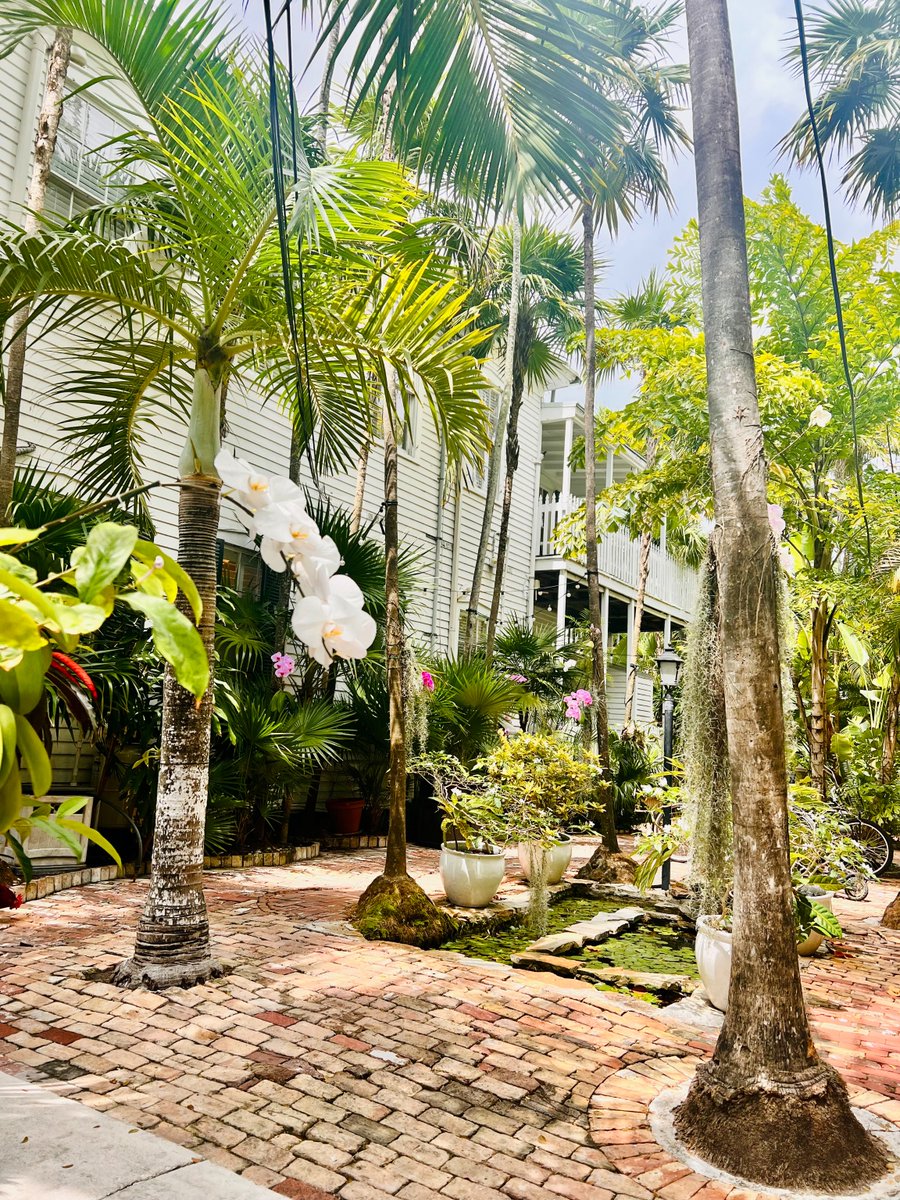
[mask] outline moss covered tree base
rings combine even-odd
[[[603,846],[598,846],[587,863],[578,870],[576,878],[589,880],[600,883],[634,883],[636,868],[634,861],[624,854],[612,854]]]
[[[893,929],[900,929],[900,894],[886,907],[881,923],[886,927]]]
[[[385,940],[426,948],[438,946],[454,934],[455,928],[449,917],[439,909],[416,882],[408,875],[390,877],[382,875],[374,879],[358,901],[352,923],[367,940]]]
[[[852,1113],[847,1092],[839,1076],[824,1066],[813,1084],[762,1085],[724,1088],[716,1081],[714,1063],[699,1068],[687,1097],[675,1114],[675,1133],[683,1146],[713,1166],[755,1184],[839,1195],[859,1193],[886,1173],[890,1162],[884,1145],[867,1132]]]

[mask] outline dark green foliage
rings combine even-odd
[[[439,659],[430,669],[435,681],[429,717],[429,748],[451,754],[468,767],[497,740],[502,719],[530,706],[530,698],[524,688],[499,674],[481,657],[463,658],[447,658]]]

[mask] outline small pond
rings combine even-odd
[[[694,936],[692,930],[664,921],[654,921],[650,912],[650,919],[639,926],[595,944],[586,944],[578,951],[565,955],[566,961],[581,968],[618,968],[629,972],[695,978],[698,974],[693,946]],[[479,931],[469,932],[443,944],[442,950],[456,951],[471,957],[512,965],[513,957],[527,951],[536,938],[524,924],[519,923],[494,932]],[[614,912],[622,907],[622,900],[601,900],[589,897],[569,896],[553,904],[549,911],[547,934],[560,933],[577,923],[589,921],[601,912]],[[660,1006],[680,998],[680,993],[661,994],[637,985],[621,985],[592,981],[592,985],[601,990],[621,992]]]

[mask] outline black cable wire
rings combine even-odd
[[[860,464],[857,424],[856,397],[849,363],[834,245],[833,229],[824,158],[811,88],[808,53],[802,4],[801,0],[794,0],[797,24],[804,89],[822,191],[828,257],[832,291],[834,300],[843,371],[850,401],[854,467],[858,499],[865,530],[868,563],[871,567],[871,535],[865,507]]]
[[[305,396],[296,306],[294,301],[287,221],[287,212],[283,170],[283,153],[274,38],[275,23],[272,19],[271,0],[263,0],[265,22],[269,93],[270,134],[272,151],[273,183],[286,309],[292,350],[295,364],[295,379],[298,407],[301,412],[308,408],[311,416],[311,407],[308,403],[308,382]],[[295,184],[297,177],[293,80],[291,77],[290,88],[292,153]],[[306,319],[303,290],[301,286],[301,315],[304,345],[306,340]],[[310,460],[314,481],[318,482],[314,461]],[[282,12],[289,11],[289,0]]]

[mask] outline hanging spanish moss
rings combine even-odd
[[[691,832],[691,850],[688,881],[691,886],[697,914],[722,914],[726,908],[732,885],[732,820],[722,658],[719,625],[719,593],[714,551],[711,544],[701,575],[698,607],[688,633],[682,700],[682,751],[684,764],[686,805]]]

